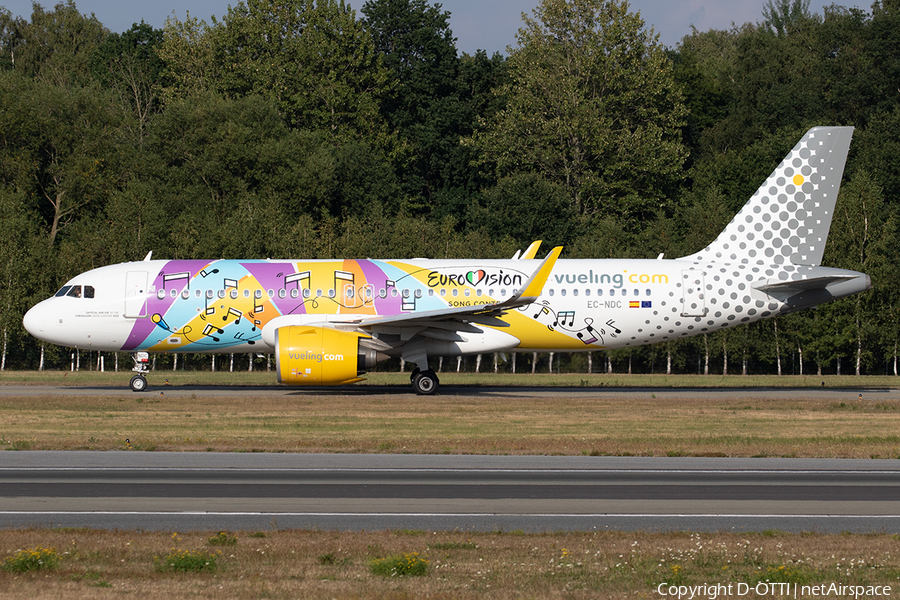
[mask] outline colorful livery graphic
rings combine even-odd
[[[508,351],[584,351],[641,345],[699,334],[806,308],[869,289],[868,275],[820,266],[853,128],[830,127],[810,129],[716,240],[698,253],[674,260],[560,259],[562,248],[554,248],[544,259],[535,259],[539,242],[508,260],[150,260],[93,269],[72,279],[53,297],[34,306],[23,319],[26,330],[42,340],[71,347],[134,352],[136,367],[130,386],[136,391],[146,390],[147,352],[246,352],[275,354],[279,381],[286,384],[331,385],[355,382],[380,360],[397,356],[416,366],[410,379],[417,393],[435,393],[439,381],[429,362],[433,357]]]

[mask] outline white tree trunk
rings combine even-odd
[[[777,320],[773,320],[776,350],[777,372],[778,376],[782,376],[782,370],[780,354],[780,350],[778,338]]]
[[[728,376],[728,359],[727,342],[727,338],[723,340],[723,375]]]
[[[709,358],[708,337],[705,333],[703,337],[704,339],[704,368],[703,375],[709,375]]]

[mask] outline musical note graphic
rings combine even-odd
[[[219,269],[212,269],[214,270],[208,272],[204,269],[200,271],[200,275],[204,278],[205,278],[210,275],[219,273]]]
[[[592,344],[598,341],[603,342],[602,338],[602,334],[605,333],[602,329],[598,332],[592,325],[594,319],[589,317],[584,319],[586,326],[585,330],[577,332],[577,337],[586,345]]]
[[[586,339],[584,332],[580,331],[576,334],[579,339],[586,345],[592,344],[598,341],[599,337],[598,333],[591,325],[587,325],[585,330],[591,337]]]
[[[613,332],[612,336],[614,337],[617,335],[622,333],[622,331],[615,326],[615,322],[612,318],[606,322],[607,326],[611,328]]]
[[[547,302],[545,300],[538,308],[537,312],[535,312],[532,318],[545,323],[549,331],[555,331],[554,327],[558,326],[558,320],[555,315],[549,307]],[[544,318],[546,316],[553,320],[551,322],[546,322]]]
[[[339,302],[343,302],[353,297],[353,295],[355,284],[355,274],[351,272],[341,271],[336,270],[334,273],[334,290],[340,290],[341,296]]]
[[[308,288],[310,287],[309,281],[311,275],[310,271],[305,271],[292,274],[285,277],[283,285],[286,290],[291,283],[297,283],[297,289]],[[305,287],[301,282],[306,281]]]
[[[236,289],[238,288],[238,281],[233,279],[225,278],[224,279],[224,288],[227,289],[231,288]]]
[[[243,336],[243,332],[239,332],[234,335],[234,339],[247,343],[249,345],[254,345],[255,341],[254,340],[244,339]]]
[[[211,338],[216,342],[220,342],[220,338],[213,335],[213,330],[217,333],[222,334],[224,331],[215,327],[211,324],[207,324],[203,331],[203,334]]]
[[[189,289],[190,281],[190,272],[178,272],[180,273],[167,274],[163,274],[163,289],[166,289],[166,285],[170,282],[175,281],[185,280],[186,286]]]
[[[575,311],[560,311],[557,316],[557,320],[554,322],[554,326],[558,326],[561,321],[565,327],[572,327],[574,323],[575,317]],[[564,324],[567,318],[569,320],[568,324]]]
[[[222,320],[225,321],[229,320],[229,316],[235,319],[234,323],[239,325],[241,318],[243,315],[241,311],[232,307],[229,307],[227,314],[222,317]]]

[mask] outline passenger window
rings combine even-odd
[[[566,292],[567,293],[565,288],[562,288],[560,294],[561,292],[561,296],[566,296]]]
[[[551,296],[551,297],[555,295],[555,292],[553,288],[549,289],[549,296]]]
[[[188,299],[190,295],[190,293],[188,289],[184,289],[181,295],[182,299]]]

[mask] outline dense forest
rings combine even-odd
[[[106,264],[141,259],[151,250],[155,258],[509,257],[535,239],[565,246],[563,257],[681,257],[711,242],[809,126],[850,125],[857,127],[823,264],[870,273],[873,290],[811,310],[708,335],[592,356],[593,371],[757,373],[896,373],[900,316],[897,209],[900,199],[900,0],[877,0],[868,11],[834,5],[812,15],[808,0],[769,0],[760,6],[760,22],[726,30],[690,31],[675,48],[667,48],[624,0],[536,0],[507,56],[458,53],[446,10],[425,0],[368,0],[358,14],[339,0],[243,0],[220,19],[169,18],[162,31],[141,23],[122,33],[111,32],[69,0],[50,9],[35,4],[29,21],[0,6],[0,323],[3,369],[70,368],[72,350],[42,345],[22,330],[22,313],[77,273]],[[556,356],[552,369],[586,371],[588,356]],[[210,357],[184,356],[178,368],[209,368]],[[519,370],[531,370],[531,354],[519,356]],[[550,357],[540,356],[535,368],[546,371]]]

